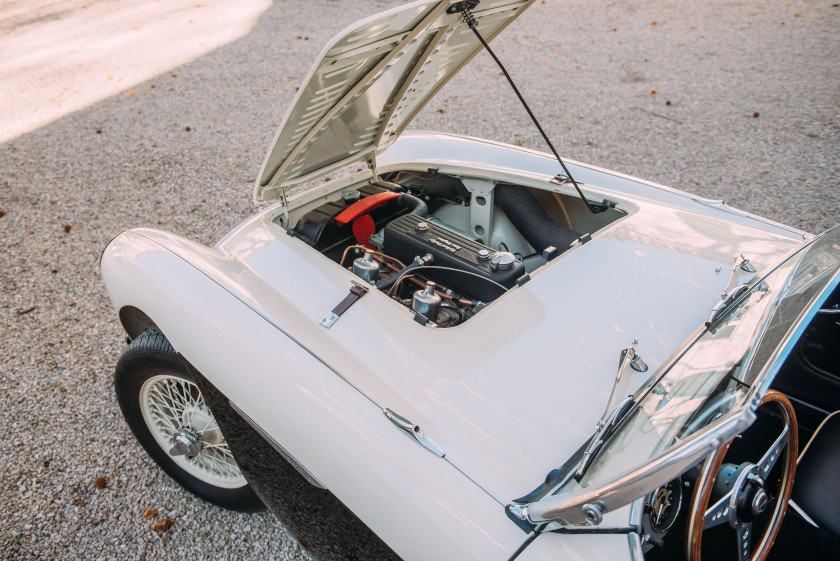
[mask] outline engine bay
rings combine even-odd
[[[366,284],[388,294],[393,300],[410,309],[419,323],[444,328],[462,324],[509,290],[530,280],[530,274],[558,257],[574,245],[588,241],[592,233],[623,216],[626,212],[613,208],[593,216],[578,198],[556,192],[480,178],[457,177],[429,170],[392,173],[377,182],[340,190],[340,194],[300,208],[287,232],[352,272]]]

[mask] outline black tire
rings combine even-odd
[[[182,456],[177,460],[170,455],[168,448],[163,448],[152,432],[144,415],[141,402],[145,383],[155,384],[155,380],[172,381],[176,378],[186,382],[183,387],[188,388],[194,399],[201,394],[184,365],[183,359],[177,354],[161,331],[156,327],[152,327],[133,340],[119,360],[115,372],[115,386],[116,396],[125,419],[137,439],[146,451],[165,472],[186,489],[198,497],[225,508],[243,512],[254,512],[266,509],[263,504],[250,486],[242,479],[244,485],[238,486],[239,481],[234,475],[228,486],[213,484],[214,475],[209,472],[206,478],[201,478],[204,463]],[[220,431],[214,436],[226,445]],[[213,418],[208,406],[202,413]],[[182,466],[186,461],[192,473]],[[161,435],[161,429],[156,428],[156,434]],[[200,453],[210,453],[208,448]],[[239,470],[236,465],[229,470]]]

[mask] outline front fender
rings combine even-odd
[[[171,235],[150,230],[135,230],[122,233],[107,246],[102,259],[102,276],[116,310],[132,305],[152,318],[171,343],[207,379],[310,472],[404,559],[508,559],[527,536],[505,516],[504,508],[446,462],[425,450],[392,425],[372,401],[342,378],[337,370],[310,352],[277,325],[249,305],[249,294],[235,294],[212,277],[224,273],[229,281],[250,273],[245,266],[219,248],[207,248]]]

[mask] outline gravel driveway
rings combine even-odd
[[[210,245],[254,211],[250,192],[266,149],[298,85],[323,44],[347,23],[399,2],[351,0],[277,1],[264,12],[250,33],[197,58],[0,145],[0,328],[3,358],[0,369],[0,559],[305,559],[306,555],[267,514],[247,515],[225,512],[188,495],[165,476],[141,450],[121,418],[113,393],[112,369],[125,343],[99,278],[98,258],[106,243],[123,228],[152,225]],[[697,193],[816,233],[839,221],[840,9],[834,1],[728,0],[602,2],[549,0],[538,2],[493,44],[563,155]],[[413,127],[458,132],[545,149],[489,57],[482,55],[440,93],[417,119]],[[157,533],[149,526],[164,517],[177,521],[167,532]],[[14,117],[0,106],[0,129]],[[149,507],[159,512],[152,520],[142,515]]]

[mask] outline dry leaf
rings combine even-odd
[[[573,68],[576,69],[581,69],[581,66],[577,65],[574,65]]]
[[[144,518],[148,519],[152,519],[156,517],[158,515],[158,511],[154,508],[146,508],[143,513]]]
[[[651,23],[649,24],[654,26],[658,24],[658,22],[654,20],[654,21],[649,22]]]
[[[801,13],[797,13],[793,16],[796,17],[804,17],[804,14],[800,12]]]
[[[150,525],[152,530],[159,533],[163,533],[169,530],[177,521],[173,519],[162,519]]]
[[[655,90],[650,90],[649,94],[650,93],[652,95],[656,95],[659,93]]]
[[[177,73],[173,73],[169,75],[171,76],[169,77],[175,78],[179,77],[179,74]]]
[[[135,91],[132,91],[128,92],[128,94],[129,97],[133,97],[137,95],[137,92]]]
[[[437,112],[442,114],[446,113],[446,110],[444,109],[438,109]]]

